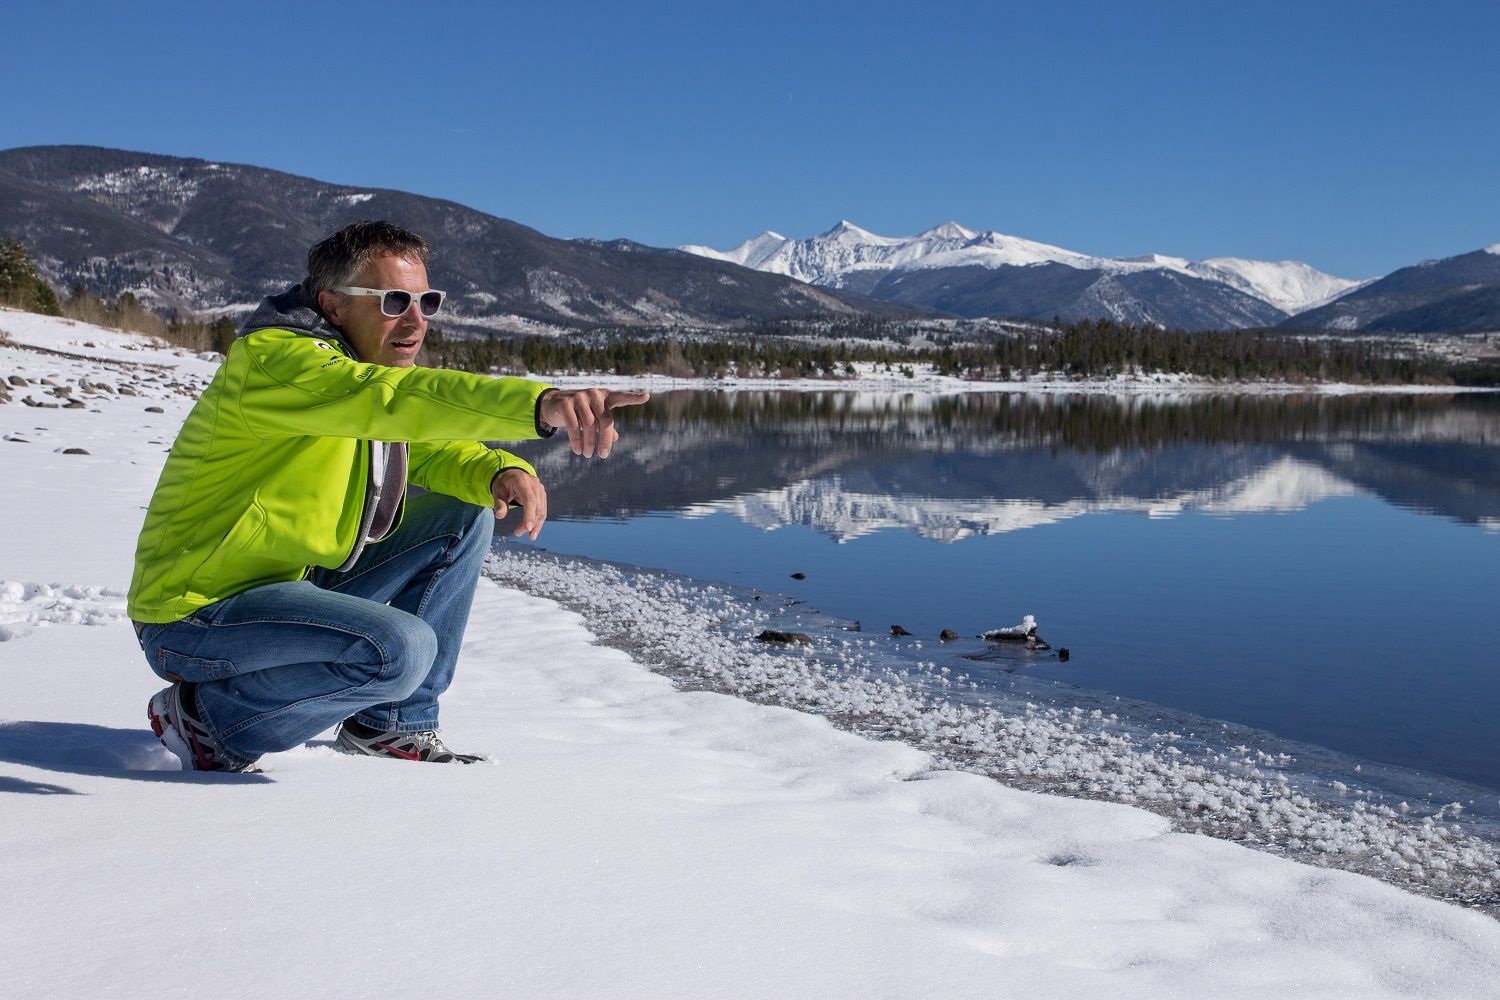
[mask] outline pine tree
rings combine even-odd
[[[236,329],[233,320],[227,316],[221,316],[209,326],[209,332],[212,344],[212,349],[222,354],[226,354],[236,338]]]
[[[60,305],[55,292],[47,281],[37,274],[29,251],[18,239],[0,238],[0,304],[47,315],[61,315]]]

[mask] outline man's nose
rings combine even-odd
[[[422,315],[420,308],[420,296],[413,295],[407,308],[398,318],[404,321],[414,321],[419,324],[425,322],[426,317]]]

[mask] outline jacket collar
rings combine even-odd
[[[314,298],[307,293],[303,284],[299,283],[278,294],[266,297],[241,325],[238,335],[242,337],[262,329],[287,329],[307,336],[336,341],[349,356],[358,357],[339,330],[329,323],[318,307]]]

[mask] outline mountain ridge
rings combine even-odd
[[[65,289],[78,282],[105,296],[130,291],[168,311],[244,311],[266,295],[302,278],[307,248],[337,227],[360,218],[388,218],[423,234],[434,247],[432,283],[449,291],[448,325],[494,331],[541,332],[556,328],[686,326],[733,329],[765,321],[912,314],[899,306],[858,301],[849,294],[628,241],[566,240],[549,237],[529,227],[446,200],[388,189],[328,183],[264,167],[87,146],[45,146],[0,150],[0,230],[28,244],[44,276]]]
[[[977,230],[950,219],[910,237],[886,237],[843,220],[827,231],[802,240],[793,240],[768,230],[725,252],[701,245],[683,245],[680,250],[789,276],[824,287],[875,290],[896,271],[1021,267],[1057,264],[1112,277],[1161,271],[1224,285],[1271,307],[1280,315],[1239,307],[1238,312],[1255,315],[1258,320],[1281,320],[1326,303],[1373,279],[1347,279],[1329,275],[1299,261],[1263,261],[1234,257],[1219,257],[1196,261],[1155,253],[1108,259],[991,230]],[[858,272],[880,272],[875,281]],[[997,285],[1010,280],[996,277]]]
[[[1500,249],[1490,247],[1450,257],[1430,260],[1395,271],[1325,305],[1296,317],[1296,324],[1336,330],[1473,333],[1500,330]]]
[[[658,248],[627,239],[561,239],[452,201],[389,189],[328,183],[265,167],[87,146],[35,146],[0,151],[0,231],[28,245],[42,275],[64,291],[78,283],[105,297],[129,291],[165,312],[238,313],[300,278],[309,245],[355,218],[389,218],[424,234],[433,243],[432,282],[450,292],[444,325],[477,332],[539,333],[594,328],[753,330],[767,323],[881,318],[996,317],[1041,321],[1102,319],[1182,329],[1296,328],[1356,332],[1474,333],[1500,330],[1500,244],[1363,280],[1337,278],[1297,261],[1262,261],[1227,256],[1195,261],[1158,253],[1108,259],[947,220],[909,237],[880,236],[846,219],[815,236],[799,240],[768,230],[725,252],[706,247]]]

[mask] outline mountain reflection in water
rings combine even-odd
[[[942,542],[1046,523],[1088,512],[1129,511],[1161,516],[1189,509],[1221,513],[1298,509],[1325,497],[1368,493],[1397,506],[1491,528],[1500,524],[1500,397],[1488,395],[1218,396],[1134,397],[983,394],[936,396],[913,394],[674,391],[621,418],[623,444],[607,463],[587,463],[556,447],[519,446],[549,485],[553,518],[626,518],[649,512],[727,510],[762,528],[798,523],[841,539],[900,525]]]

